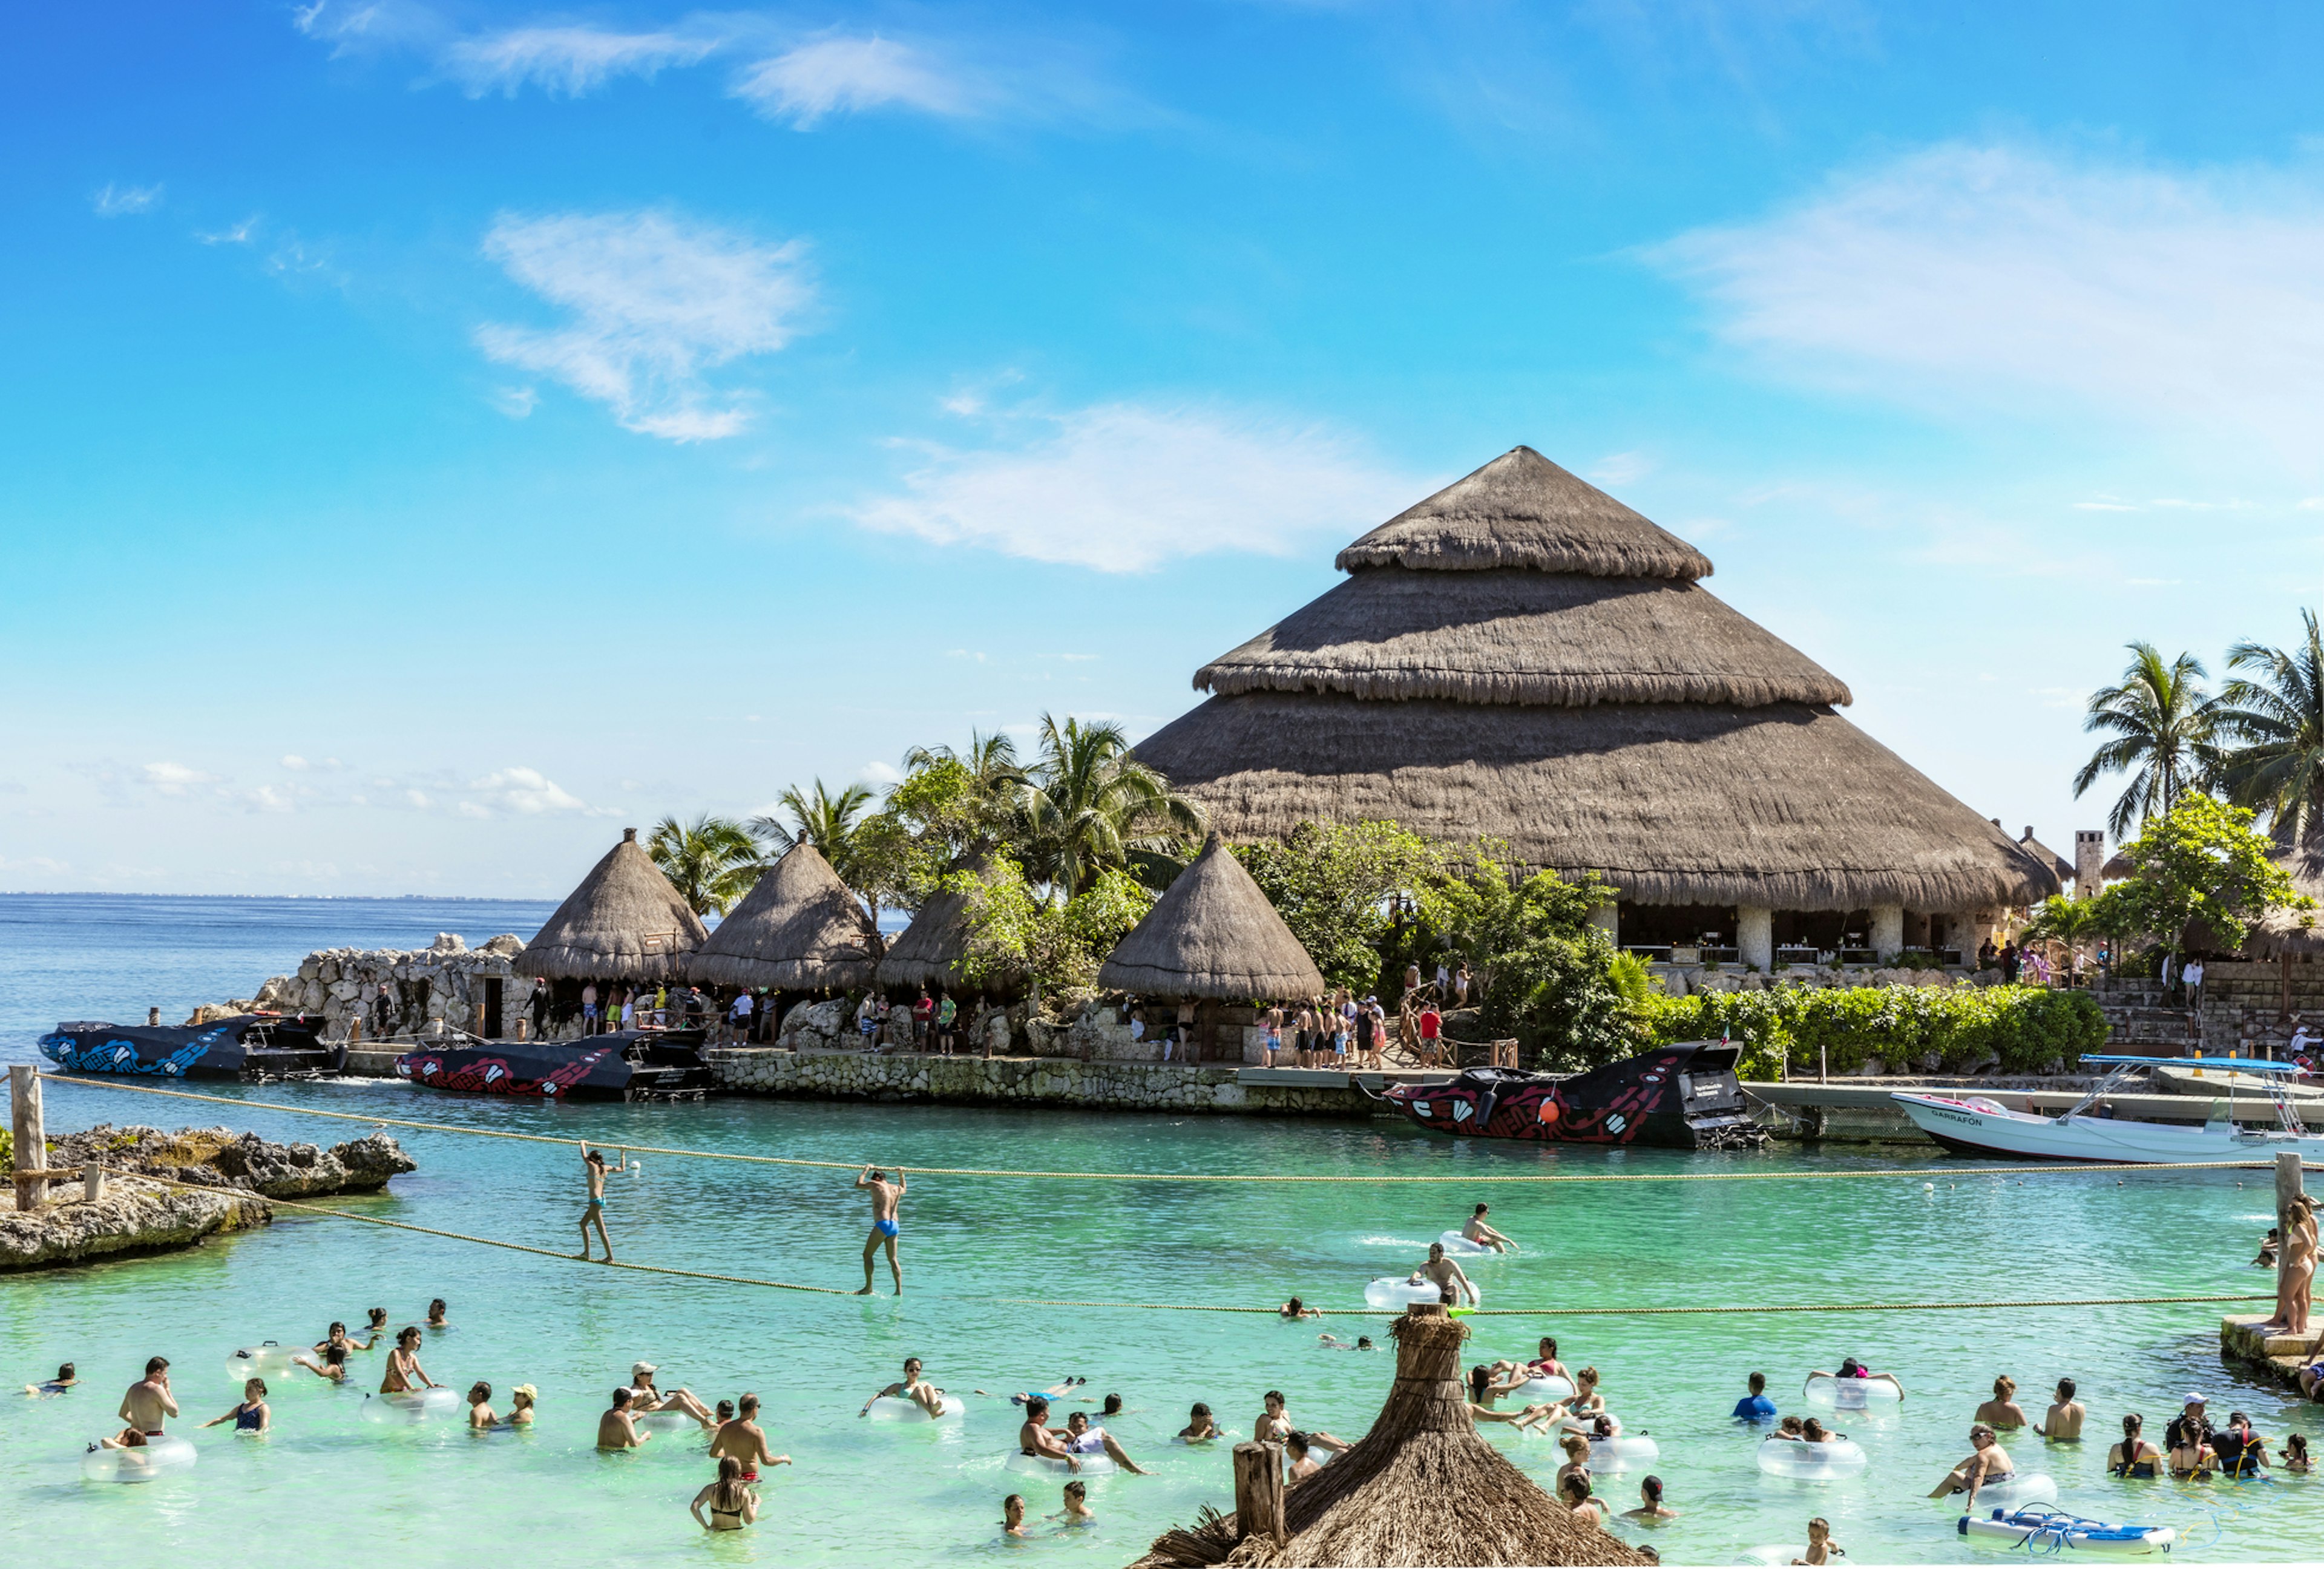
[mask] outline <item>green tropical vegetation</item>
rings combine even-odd
[[[652,828],[646,845],[649,855],[697,916],[723,914],[749,891],[761,869],[759,845],[743,826],[732,819],[706,814],[685,825],[674,817],[665,817]]]
[[[1634,1009],[1652,1044],[1726,1038],[1746,1047],[1738,1072],[1745,1080],[1767,1080],[1824,1069],[1834,1075],[1856,1073],[1875,1057],[1890,1072],[1968,1072],[1987,1065],[2007,1073],[2036,1073],[2070,1066],[2084,1053],[2103,1049],[2108,1029],[2099,1006],[2087,992],[2024,985],[1952,987],[1803,988],[1642,998]]]
[[[1205,819],[1200,808],[1157,772],[1130,757],[1130,742],[1120,725],[1111,722],[1086,723],[1044,715],[1039,725],[1038,758],[1024,772],[1019,800],[1019,836],[1026,873],[1065,900],[1087,891],[1105,872],[1124,868],[1138,852],[1168,852],[1201,834]]]
[[[2206,947],[2230,952],[2241,945],[2254,922],[2276,907],[2313,903],[2298,893],[2276,856],[2277,845],[2254,827],[2255,813],[2194,792],[2148,823],[2121,851],[2134,874],[2109,886],[2093,900],[2090,918],[2120,934],[2148,937],[2167,951],[2178,952],[2187,933],[2195,933]]]
[[[2227,743],[2218,771],[2227,798],[2265,816],[2281,844],[2299,849],[2310,862],[2324,861],[2324,641],[2315,613],[2302,610],[2303,640],[2292,650],[2271,649],[2250,641],[2238,642],[2229,651],[2228,668],[2236,673],[2221,689],[2213,715],[2214,727]]]
[[[2074,793],[2078,798],[2105,775],[2127,774],[2127,785],[2108,815],[2108,829],[2117,840],[2128,835],[2134,824],[2171,808],[2187,790],[2202,788],[2217,772],[2214,709],[2202,686],[2205,674],[2201,662],[2183,652],[2167,663],[2152,643],[2135,641],[2128,646],[2134,657],[2120,683],[2099,690],[2089,700],[2084,730],[2109,735],[2074,778]]]
[[[1082,891],[1064,900],[1042,897],[1014,860],[995,856],[979,869],[952,874],[944,886],[963,895],[970,940],[959,969],[974,985],[1006,985],[1021,982],[1038,991],[1087,991],[1093,988],[1104,957],[1152,907],[1156,895],[1117,868],[1102,870]]]

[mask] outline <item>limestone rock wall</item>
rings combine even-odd
[[[1241,1084],[1235,1066],[1017,1057],[876,1056],[857,1051],[790,1051],[776,1048],[724,1048],[706,1052],[727,1091],[798,1098],[1093,1107],[1120,1110],[1271,1115],[1370,1116],[1374,1103],[1358,1089]]]
[[[439,934],[429,948],[421,950],[328,949],[309,955],[293,975],[271,977],[252,999],[198,1008],[189,1024],[254,1010],[322,1015],[326,1038],[340,1041],[359,1020],[363,1040],[438,1035],[447,1029],[481,1032],[485,1021],[485,980],[501,981],[503,1034],[513,1034],[517,1020],[526,1016],[535,982],[518,974],[514,963],[524,944],[505,933],[472,950],[456,934]]]

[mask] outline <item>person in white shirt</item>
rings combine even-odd
[[[747,1041],[749,1036],[754,1003],[752,993],[746,989],[738,993],[732,1005],[729,1019],[733,1039],[738,1042]]]
[[[2189,1006],[2200,1008],[2200,993],[2204,977],[2204,967],[2200,958],[2188,960],[2181,972],[2181,979]]]

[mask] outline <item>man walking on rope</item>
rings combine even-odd
[[[604,1246],[604,1262],[614,1263],[612,1247],[604,1224],[605,1183],[609,1171],[600,1151],[592,1150],[585,1140],[581,1143],[587,1188],[587,1202],[579,1222],[584,1245],[579,1260],[587,1260],[591,1256],[590,1227],[595,1223],[597,1238]],[[622,1164],[611,1170],[624,1171],[630,1169],[624,1150]]]
[[[872,1229],[862,1253],[866,1283],[855,1295],[872,1295],[876,1256],[883,1244],[898,1296],[901,1294],[900,1265],[898,1258],[899,1207],[906,1190],[905,1174],[900,1168],[892,1184],[880,1168],[867,1167],[854,1184],[857,1188],[871,1190],[872,1214]]]

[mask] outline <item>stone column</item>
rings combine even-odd
[[[1900,903],[1872,906],[1869,936],[1870,946],[1879,962],[1887,963],[1904,947],[1904,909]]]
[[[2102,870],[2106,858],[2104,833],[2098,830],[2077,830],[2075,836],[2075,896],[2079,900],[2092,898],[2100,891],[2103,881]]]
[[[1771,971],[1774,964],[1774,948],[1772,934],[1772,911],[1771,908],[1747,904],[1737,907],[1737,943],[1739,959],[1744,964],[1756,966],[1763,973]]]
[[[1618,905],[1609,903],[1598,906],[1591,910],[1590,918],[1591,924],[1604,932],[1609,943],[1619,947]]]

